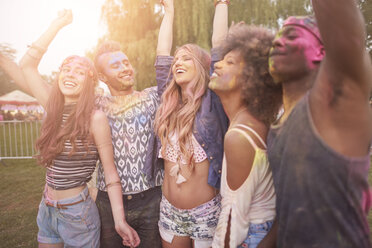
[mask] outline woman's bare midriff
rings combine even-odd
[[[172,167],[176,164],[165,160],[164,167],[164,178],[162,190],[165,197],[172,205],[180,209],[191,209],[209,201],[215,197],[217,193],[217,190],[208,184],[209,161],[205,160],[202,162],[195,165],[191,175],[187,180],[187,181],[180,184],[176,184],[176,178],[169,174]]]
[[[81,192],[82,192],[86,185],[84,185],[69,189],[65,190],[56,190],[51,187],[47,185],[47,189],[46,193],[48,198],[52,200],[62,200],[68,198],[70,198],[76,196]]]

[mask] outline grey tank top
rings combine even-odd
[[[285,123],[281,126],[273,126],[270,130],[268,137],[268,156],[272,171],[277,198],[276,207],[277,211],[278,227],[277,243],[278,247],[292,248],[315,247],[333,248],[352,247],[358,248],[371,247],[369,236],[369,229],[365,213],[367,208],[365,202],[371,202],[367,178],[370,161],[369,156],[354,158],[346,157],[336,152],[325,143],[317,133],[311,119],[308,103],[308,93],[295,107]]]

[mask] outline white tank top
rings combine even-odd
[[[236,247],[242,243],[246,238],[248,233],[250,223],[258,224],[275,219],[275,194],[271,170],[269,166],[266,150],[259,148],[251,137],[243,129],[248,130],[257,137],[266,149],[266,145],[260,136],[251,128],[245,125],[239,124],[228,130],[241,133],[250,143],[255,150],[255,156],[251,171],[247,178],[239,188],[235,190],[230,189],[227,183],[226,174],[226,160],[224,155],[223,161],[221,181],[222,208],[217,227],[215,233],[212,246],[214,248],[224,247],[224,241],[227,230],[228,219],[231,211],[231,216],[230,247]]]

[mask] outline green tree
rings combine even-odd
[[[100,40],[98,45],[103,41],[108,39],[118,41],[121,45],[123,50],[129,58],[136,71],[136,89],[140,90],[150,86],[155,85],[155,73],[153,65],[155,60],[157,37],[161,19],[161,7],[158,0],[107,0],[102,8],[102,16],[108,28],[108,33]],[[94,51],[91,51],[88,56],[93,57]]]
[[[211,45],[211,34],[214,11],[213,0],[207,0],[192,1],[188,0],[176,0],[175,5],[174,42],[175,47],[187,43],[195,43],[206,49],[210,49]],[[273,29],[278,28],[279,23],[278,20],[283,19],[290,15],[302,15],[310,13],[310,0],[249,0],[232,0],[229,9],[229,24],[233,21],[236,23],[242,21],[248,24],[264,25],[265,26]]]
[[[194,43],[200,46],[205,49],[210,49],[210,43],[212,27],[213,13],[214,12],[213,1],[209,0],[190,1],[184,0],[176,0],[174,4],[175,6],[175,12],[174,27],[173,31],[174,35],[174,40],[173,44],[174,48],[182,45],[188,43]]]
[[[0,68],[0,95],[3,95],[19,88],[7,74]],[[9,44],[3,43],[4,44],[0,44],[0,53],[5,56],[13,60],[15,59],[16,50],[12,48],[11,48]]]
[[[158,31],[163,13],[161,11],[161,7],[158,0],[107,0],[102,8],[102,16],[107,26],[108,34],[100,40],[110,39],[118,41],[136,69],[137,89],[140,90],[155,84],[155,75],[153,66],[155,58]],[[283,21],[290,15],[304,15],[312,13],[311,0],[231,0],[229,11],[229,23],[243,21],[249,24],[263,25],[274,30],[279,28]],[[213,0],[174,0],[175,14],[173,34],[174,32],[174,38],[172,52],[177,47],[187,43],[195,43],[204,48],[209,50],[211,46],[211,36],[214,11]],[[372,51],[372,1],[365,0],[361,0],[360,6],[366,19],[368,36],[367,43]],[[93,50],[87,54],[93,59]]]

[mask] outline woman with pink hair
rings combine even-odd
[[[155,66],[158,72],[160,68],[168,68],[169,75],[157,74],[158,85],[161,85],[158,80],[169,80],[167,87],[159,92],[161,96],[161,103],[158,109],[155,121],[155,132],[159,138],[155,144],[157,151],[156,166],[164,166],[163,196],[160,205],[160,215],[159,226],[163,247],[210,247],[221,209],[219,190],[220,174],[223,150],[223,139],[227,126],[227,119],[219,99],[208,87],[211,58],[207,52],[195,44],[186,44],[176,50],[174,58],[169,55],[172,46],[173,0],[164,0],[165,13],[159,34],[157,52],[157,60]]]

